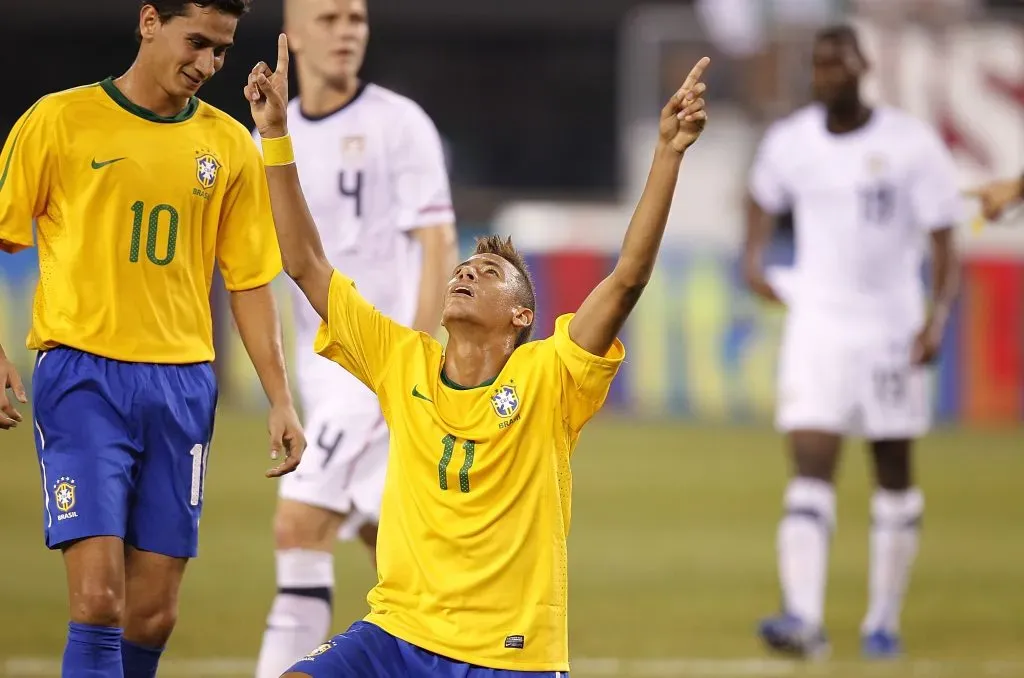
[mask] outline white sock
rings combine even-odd
[[[319,551],[295,549],[275,552],[278,591],[269,614],[257,665],[256,678],[278,678],[298,660],[327,639],[332,618],[332,599],[334,584],[334,569],[333,554]]]
[[[862,633],[867,634],[881,630],[898,634],[903,599],[909,579],[910,570],[918,550],[920,521],[923,514],[924,500],[922,492],[915,487],[904,491],[877,490],[872,499],[872,521],[870,547],[869,606],[862,624]]]
[[[777,541],[779,575],[784,598],[785,611],[814,626],[820,626],[823,620],[829,545],[836,518],[835,493],[831,484],[820,480],[798,477],[791,480],[785,493],[784,504],[785,513],[779,525]]]

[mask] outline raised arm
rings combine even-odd
[[[328,320],[328,298],[333,268],[327,259],[317,230],[302,192],[287,129],[288,74],[289,56],[287,39],[282,33],[278,42],[278,59],[276,68],[272,73],[266,64],[261,62],[251,71],[245,91],[253,118],[262,140],[272,211],[285,272],[293,279],[322,319]]]
[[[673,199],[682,158],[686,150],[697,140],[704,128],[707,119],[702,96],[706,86],[700,79],[710,60],[705,56],[694,66],[682,86],[671,98],[661,112],[660,133],[647,183],[626,232],[618,260],[611,274],[594,289],[582,304],[569,325],[569,334],[572,341],[593,355],[603,355],[609,350],[652,275]]]

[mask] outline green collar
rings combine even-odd
[[[159,123],[177,123],[186,121],[193,117],[199,106],[199,100],[195,97],[191,97],[183,110],[173,116],[161,116],[130,101],[113,83],[113,77],[108,77],[99,84],[108,96],[123,109],[147,121]]]
[[[464,391],[491,386],[495,382],[496,378],[492,378],[476,386],[470,387],[464,386],[457,384],[448,378],[442,366],[440,375],[441,381],[445,386],[454,390]]]

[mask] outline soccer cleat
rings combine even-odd
[[[763,620],[760,624],[758,634],[770,649],[788,655],[808,659],[825,659],[830,652],[830,646],[823,628],[809,625],[793,615],[786,613]]]
[[[862,637],[862,653],[866,659],[889,659],[898,658],[902,653],[902,648],[900,639],[898,635],[884,631],[879,630]]]

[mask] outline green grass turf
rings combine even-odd
[[[575,458],[570,588],[571,649],[574,657],[758,657],[764,654],[751,633],[758,616],[775,611],[778,603],[774,555],[775,528],[787,469],[781,440],[769,430],[642,422],[605,418],[585,430]],[[912,655],[944,660],[1024,659],[1024,456],[1020,431],[967,432],[939,431],[922,443],[919,473],[927,504],[922,547],[904,618],[905,642]],[[261,475],[269,465],[265,428],[260,417],[222,411],[209,467],[199,560],[189,565],[182,600],[180,621],[167,656],[171,659],[255,657],[273,588],[271,524],[275,487]],[[40,481],[28,424],[0,436],[5,471],[0,476],[0,545],[5,570],[0,582],[0,657],[60,657],[65,630],[66,598],[60,557],[42,546]],[[849,442],[841,473],[838,531],[833,542],[827,618],[837,660],[856,658],[858,625],[865,606],[869,483],[865,455],[859,442]],[[374,579],[364,552],[354,544],[339,545],[335,628],[340,630],[365,612],[365,595]]]

